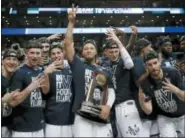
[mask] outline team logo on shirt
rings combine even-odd
[[[112,67],[113,75],[112,73],[113,77],[112,75],[112,82],[115,90],[116,88],[117,90],[116,81],[115,73],[116,71],[117,65],[115,65]]]
[[[61,75],[57,74],[56,77],[56,102],[71,102],[71,98],[72,94],[71,89],[72,76],[68,75]]]
[[[30,106],[33,107],[42,107],[42,97],[41,92],[39,88],[35,89],[35,90],[31,92],[30,97]],[[32,81],[34,81],[35,77],[32,77]]]
[[[154,91],[155,97],[159,107],[164,111],[168,113],[173,113],[177,111],[177,104],[175,100],[174,101],[172,92],[167,91],[169,90],[160,89],[158,90],[156,90]]]

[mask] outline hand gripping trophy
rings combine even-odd
[[[90,120],[103,123],[106,123],[110,120],[104,120],[99,117],[101,112],[101,108],[98,106],[103,105],[105,105],[107,101],[107,89],[108,91],[107,75],[104,73],[106,72],[98,71],[94,71],[93,74],[93,76],[91,80],[87,90],[86,93],[86,98],[84,102],[82,102],[82,104],[81,108],[78,112],[78,114],[85,118],[89,119]]]

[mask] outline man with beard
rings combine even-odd
[[[134,66],[131,70],[132,77],[131,82],[131,90],[133,93],[134,98],[139,114],[142,121],[142,128],[143,132],[142,136],[144,137],[148,137],[156,135],[158,135],[157,125],[155,119],[156,121],[156,117],[155,113],[150,115],[151,116],[146,115],[142,110],[139,103],[138,96],[138,83],[143,77],[147,75],[147,72],[145,68],[143,58],[145,54],[151,50],[152,50],[152,45],[150,41],[144,38],[137,40],[135,44],[135,57],[133,57]]]
[[[52,62],[45,70],[46,73],[49,74],[50,86],[50,90],[47,96],[46,97],[46,103],[45,112],[44,110],[46,124],[45,133],[45,137],[72,137],[73,135],[72,130],[72,126],[74,119],[74,113],[72,113],[73,92],[72,87],[72,73],[70,69],[66,66],[64,66],[64,55],[63,50],[60,45],[55,45],[50,48],[50,58]]]
[[[94,41],[88,40],[84,42],[83,47],[82,54],[85,60],[84,64],[80,59],[80,58],[75,55],[73,39],[72,37],[73,35],[73,28],[75,24],[76,14],[76,10],[78,9],[74,9],[74,4],[73,7],[71,11],[69,11],[68,15],[68,19],[69,21],[66,36],[64,43],[64,47],[66,54],[66,56],[70,64],[71,69],[73,74],[74,82],[75,93],[73,111],[77,113],[75,117],[74,128],[74,137],[110,137],[112,136],[112,132],[110,123],[102,123],[94,121],[91,120],[89,116],[84,117],[80,116],[78,111],[81,107],[82,103],[85,99],[87,95],[86,94],[87,90],[90,89],[91,84],[90,84],[92,81],[93,75],[96,71],[100,71],[105,73],[106,74],[103,70],[103,68],[95,64],[95,59],[97,55],[97,50],[96,45]],[[103,120],[107,120],[109,117],[111,108],[114,102],[115,98],[115,94],[112,85],[106,87],[108,87],[108,93],[106,105],[99,105],[100,109],[100,113],[99,117]],[[99,88],[98,91],[94,92],[93,98],[95,95],[95,98],[100,98]],[[107,81],[111,80],[107,77]]]
[[[11,88],[12,90],[19,89],[21,90],[20,95],[22,95],[23,90],[26,88],[25,92],[26,98],[23,98],[23,102],[17,106],[13,108],[12,115],[13,116],[11,128],[12,130],[12,137],[43,137],[44,135],[43,129],[44,125],[44,113],[43,115],[42,93],[47,94],[49,89],[49,83],[47,74],[43,74],[42,72],[43,71],[38,68],[39,62],[41,58],[41,44],[35,41],[29,41],[29,43],[26,49],[26,51],[27,63],[20,68],[15,74],[12,79]],[[39,78],[44,78],[44,81],[38,86],[41,88],[33,89],[29,87],[28,87],[30,83],[34,82]]]
[[[161,137],[176,137],[176,128],[181,133],[184,138],[184,125],[185,119],[184,121],[185,110],[184,105],[185,107],[185,91],[183,91],[184,87],[183,89],[182,80],[179,71],[174,68],[170,68],[162,67],[161,69],[161,63],[159,59],[159,55],[154,51],[149,51],[144,57],[144,59],[145,65],[148,71],[149,75],[141,81],[139,91],[139,101],[142,109],[145,113],[149,115],[153,112],[156,112],[158,115],[157,121]]]
[[[160,41],[158,45],[159,45],[159,51],[161,52],[162,56],[162,64],[160,65],[167,67],[175,67],[176,65],[176,61],[173,56],[172,53],[173,52],[171,39],[168,37],[161,37],[159,41]]]

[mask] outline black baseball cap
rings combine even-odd
[[[3,55],[3,60],[8,57],[14,57],[18,58],[18,55],[16,51],[12,49],[9,49],[5,50],[5,51]]]
[[[119,48],[117,44],[113,41],[109,41],[108,45],[107,46],[108,50],[109,49]]]
[[[162,37],[160,42],[159,45],[160,46],[162,46],[166,43],[171,43],[171,39],[167,36],[163,37]]]
[[[143,59],[145,63],[149,60],[157,58],[159,58],[159,54],[155,51],[154,50],[150,50],[149,52],[145,54]]]
[[[148,40],[144,38],[137,40],[135,44],[135,48],[136,52],[140,53],[142,49],[148,46],[149,45],[151,45],[151,42]]]

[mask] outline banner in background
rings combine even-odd
[[[167,13],[172,14],[183,14],[185,13],[185,9],[183,8],[78,8],[77,14],[142,14],[146,13],[159,14],[163,14]],[[37,8],[29,8],[25,9],[25,13],[29,14],[33,14],[50,13],[54,13],[59,14],[68,12],[71,8],[41,8],[35,7]],[[10,8],[9,13],[10,14],[18,14],[19,12],[19,10],[14,8]]]
[[[1,33],[2,31],[2,35],[36,35],[49,34],[53,34],[58,33],[65,34],[66,32],[66,28],[2,28]],[[185,27],[138,27],[138,33],[185,33]],[[102,34],[107,32],[108,27],[100,28],[96,27],[98,28],[74,28],[73,34]],[[128,27],[117,27],[122,30],[126,33],[131,33],[131,29]]]

